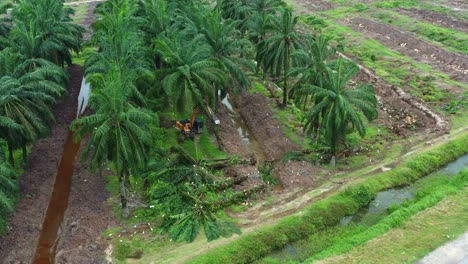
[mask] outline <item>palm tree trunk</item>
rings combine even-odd
[[[9,161],[13,168],[15,167],[15,161],[13,153],[13,148],[10,142],[7,142],[9,155]]]
[[[285,107],[287,106],[288,96],[288,90],[287,75],[289,68],[289,44],[287,43],[285,48],[286,48],[284,59],[285,60],[284,73],[284,78],[283,97],[283,107]]]
[[[26,165],[28,161],[27,156],[27,149],[26,144],[23,144],[22,146],[22,150],[23,164]]]
[[[126,179],[128,176],[126,172],[122,172],[119,176],[119,183],[120,187],[119,191],[120,195],[122,210],[122,215],[124,218],[128,218],[130,214],[127,206],[128,196],[127,198],[126,183]]]

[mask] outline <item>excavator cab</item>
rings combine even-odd
[[[176,121],[175,128],[179,130],[184,136],[188,137],[192,137],[196,134],[200,134],[203,133],[204,124],[202,120],[201,120],[195,117],[199,112],[198,108],[194,108],[191,115],[191,118],[189,119],[180,120]]]

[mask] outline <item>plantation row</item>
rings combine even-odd
[[[38,1],[18,1],[10,17],[3,16],[11,5],[4,3],[0,4],[0,132],[3,147],[0,153],[1,166],[0,171],[0,234],[5,233],[6,229],[6,217],[13,211],[17,196],[18,188],[17,184],[18,180],[17,175],[22,171],[15,162],[15,156],[16,150],[22,150],[23,164],[27,163],[27,149],[39,139],[48,135],[54,119],[51,108],[55,104],[57,99],[66,94],[66,84],[69,76],[63,67],[72,63],[72,51],[78,52],[81,48],[83,28],[70,22],[71,9],[63,8],[63,1],[40,0]],[[8,150],[9,162],[4,161],[4,149]]]
[[[228,93],[236,94],[248,91],[252,80],[274,81],[281,85],[283,98],[282,107],[295,102],[304,112],[304,130],[314,141],[328,147],[333,165],[336,154],[350,132],[356,131],[363,137],[365,133],[364,118],[371,120],[377,117],[377,101],[373,87],[365,84],[350,88],[347,83],[359,70],[355,64],[337,57],[335,49],[329,46],[328,39],[320,35],[300,35],[296,29],[298,20],[281,0],[232,1],[218,1],[213,5],[207,1],[164,1],[111,0],[100,4],[96,10],[97,21],[93,25],[94,33],[87,45],[93,50],[85,60],[85,74],[93,89],[89,105],[93,114],[75,120],[71,126],[77,138],[91,135],[83,151],[84,158],[90,161],[91,168],[101,170],[109,163],[118,177],[120,198],[124,216],[129,217],[128,189],[136,188],[137,179],[142,177],[144,181],[144,197],[151,206],[144,213],[153,219],[163,219],[162,228],[170,233],[172,239],[193,241],[202,227],[208,240],[230,235],[239,230],[219,212],[222,208],[239,200],[240,195],[232,190],[232,182],[193,158],[181,148],[166,146],[160,141],[163,133],[158,127],[158,114],[174,113],[183,114],[197,106],[203,109],[206,103],[212,107]],[[10,153],[10,164],[4,163],[5,169],[14,166],[14,149],[22,149],[26,160],[26,148],[39,138],[47,135],[52,120],[51,107],[57,98],[63,95],[67,77],[62,67],[71,63],[71,51],[80,52],[83,29],[69,22],[71,11],[63,7],[63,1],[57,0],[23,1],[14,6],[11,21],[5,18],[1,22],[1,57],[9,67],[2,68],[1,85],[5,100],[1,102],[2,132]],[[1,211],[11,212],[16,190],[16,180],[11,172],[1,175]],[[216,135],[216,126],[211,124]]]

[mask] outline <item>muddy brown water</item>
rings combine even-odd
[[[54,187],[47,210],[42,227],[34,258],[32,263],[37,264],[45,264],[54,263],[55,253],[58,237],[59,229],[64,217],[64,214],[67,208],[69,196],[71,188],[72,177],[78,152],[80,146],[80,142],[74,142],[73,137],[73,132],[69,131],[65,144],[61,160],[57,172],[55,180]]]

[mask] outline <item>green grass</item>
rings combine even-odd
[[[465,170],[449,181],[444,175],[436,179],[438,184],[434,184],[434,182],[425,183],[426,185],[418,191],[416,200],[404,203],[400,208],[396,209],[389,215],[385,217],[376,224],[358,233],[348,236],[341,236],[341,240],[326,249],[315,254],[306,261],[306,263],[336,255],[342,254],[348,252],[358,245],[361,245],[374,238],[383,234],[392,229],[400,226],[411,217],[417,213],[433,206],[447,196],[456,194],[464,189],[468,184],[468,170]],[[435,180],[432,177],[430,181]]]
[[[413,263],[428,253],[446,242],[454,239],[467,230],[468,226],[468,216],[466,208],[468,207],[468,187],[457,194],[449,196],[437,204],[417,214],[401,225],[378,237],[369,241],[365,244],[354,247],[349,253],[326,259],[320,263],[357,263],[361,264],[368,263]]]
[[[300,240],[313,233],[335,225],[345,216],[353,214],[360,208],[368,204],[378,192],[388,188],[409,184],[468,152],[468,145],[465,144],[468,139],[466,134],[450,142],[437,147],[427,152],[413,157],[392,170],[378,174],[360,183],[355,184],[336,194],[306,207],[298,214],[285,217],[278,223],[272,226],[266,226],[258,229],[254,232],[242,235],[239,239],[225,245],[216,248],[202,255],[198,255],[189,261],[189,263],[218,263],[222,262],[239,263],[247,263],[257,260],[289,243]]]
[[[81,5],[76,5],[70,6],[74,11],[75,12],[73,16],[72,17],[73,22],[78,24],[82,22],[83,19],[87,16],[88,4],[79,4]]]
[[[331,20],[324,19],[329,26],[323,29],[323,34],[331,38],[334,42],[345,46],[346,53],[350,53],[357,57],[360,62],[366,67],[375,71],[376,75],[382,78],[389,83],[398,86],[405,86],[409,85],[414,93],[420,93],[420,88],[417,82],[407,82],[415,78],[424,78],[431,75],[431,83],[443,83],[452,86],[461,91],[468,89],[468,84],[452,81],[448,75],[434,70],[428,65],[422,63],[418,63],[409,57],[404,56],[397,52],[387,48],[379,42],[372,39],[366,39],[363,35],[353,31],[347,27],[339,25]],[[434,101],[434,97],[438,100],[445,99],[449,97],[436,85],[431,88],[431,92],[437,96],[427,97]]]
[[[468,54],[468,34],[454,30],[434,25],[430,23],[423,22],[404,15],[402,15],[394,11],[386,10],[380,10],[371,16],[381,21],[414,33],[426,40],[437,42],[441,46],[450,51],[458,52]]]
[[[84,66],[86,58],[88,58],[91,52],[95,51],[97,49],[93,47],[84,47],[80,53],[77,53],[73,52],[72,55],[72,60],[73,64],[78,64],[76,65]]]
[[[451,180],[444,174],[437,174],[422,178],[413,184],[412,188],[417,195],[414,199],[406,201],[400,205],[392,206],[387,209],[390,215],[379,215],[375,226],[369,228],[365,221],[361,221],[357,224],[351,223],[344,226],[336,226],[322,230],[311,235],[306,239],[293,243],[294,253],[284,253],[281,251],[263,259],[258,263],[283,263],[286,261],[304,261],[307,259],[320,259],[325,256],[338,255],[351,249],[352,250],[359,244],[363,244],[370,239],[370,234],[373,236],[385,231],[389,226],[384,223],[392,223],[391,229],[397,228],[393,225],[405,224],[408,217],[417,213],[427,207],[432,206],[434,202],[438,202],[439,198],[452,195],[462,190],[464,185],[467,186],[468,180],[468,169]],[[395,263],[393,260],[387,263]],[[374,228],[374,232],[369,232]],[[423,206],[417,207],[418,204]],[[466,188],[464,192],[468,191]]]

